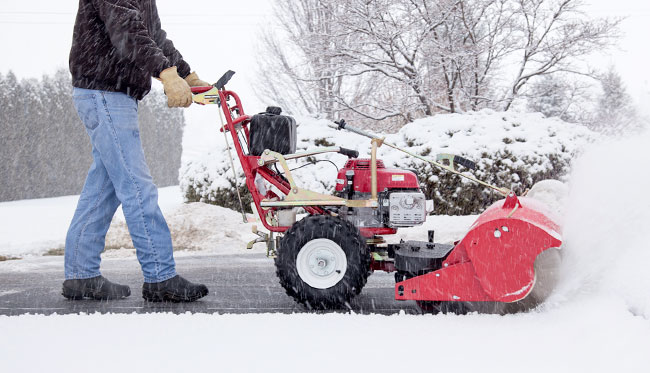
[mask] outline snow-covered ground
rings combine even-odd
[[[622,301],[584,298],[541,312],[505,316],[485,315],[394,316],[326,315],[304,314],[210,315],[196,314],[92,315],[0,317],[0,355],[2,370],[8,372],[207,372],[297,372],[301,373],[338,372],[545,372],[644,372],[650,364],[650,323],[645,319],[631,316]]]

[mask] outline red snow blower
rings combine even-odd
[[[351,126],[341,120],[330,126],[370,138],[370,159],[359,159],[357,151],[336,146],[318,148],[296,153],[296,125],[293,118],[281,115],[281,109],[270,107],[267,112],[251,116],[245,114],[241,101],[236,93],[224,88],[235,72],[229,71],[213,86],[192,88],[196,104],[219,104],[225,117],[221,129],[225,136],[229,133],[246,178],[246,184],[254,202],[254,209],[269,234],[253,230],[259,237],[250,243],[266,242],[268,254],[274,257],[279,281],[290,297],[312,309],[342,308],[361,291],[371,273],[378,270],[396,273],[395,298],[399,300],[415,300],[423,310],[436,312],[448,305],[469,302],[507,303],[531,307],[540,303],[553,287],[553,269],[557,264],[557,253],[562,243],[560,228],[538,201],[516,195],[507,189],[495,187],[457,170],[456,165],[474,169],[474,163],[462,157],[442,154],[433,161],[386,142],[383,138]],[[414,171],[387,168],[377,156],[377,149],[387,146],[493,189],[505,197],[484,211],[461,240],[453,244],[435,243],[432,230],[427,241],[409,241],[389,245],[383,237],[396,234],[399,228],[422,225],[427,217],[426,200]],[[288,165],[289,161],[334,152],[350,158],[337,175],[335,195],[328,195],[302,189],[295,180]],[[296,211],[305,211],[307,216],[297,221]]]

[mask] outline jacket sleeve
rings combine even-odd
[[[153,36],[156,43],[170,62],[172,66],[177,66],[178,75],[184,78],[191,73],[191,69],[188,63],[183,58],[180,52],[175,47],[172,41],[168,39],[166,32],[162,29],[157,7],[154,0],[152,3],[152,22]]]
[[[140,11],[132,1],[126,0],[93,0],[100,17],[107,29],[112,44],[121,58],[125,58],[150,74],[154,77],[158,77],[161,71],[173,65],[150,35]]]

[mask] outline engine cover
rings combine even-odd
[[[411,171],[399,169],[387,169],[381,160],[377,160],[378,208],[341,208],[340,212],[343,217],[358,227],[369,228],[388,228],[409,227],[419,225],[425,222],[426,216],[426,201],[425,196],[420,190],[416,174]],[[354,199],[369,199],[371,194],[371,171],[369,159],[351,159],[346,164],[344,168],[339,171],[336,188],[337,195],[343,198]]]
[[[378,192],[387,191],[393,189],[419,189],[419,185],[416,174],[407,170],[386,168],[384,164],[381,160],[377,160],[377,186]],[[361,193],[371,193],[371,174],[370,159],[350,159],[338,173],[337,180],[336,191],[341,193],[344,189],[346,184],[346,171],[354,171],[353,183],[354,187],[354,192]]]

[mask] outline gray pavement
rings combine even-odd
[[[102,263],[102,274],[113,281],[130,285],[133,294],[126,299],[114,301],[96,301],[92,300],[70,301],[60,296],[63,277],[63,257],[40,257],[28,258],[17,261],[0,262],[0,315],[40,314],[109,313],[138,313],[161,312],[183,313],[188,312],[211,313],[297,313],[312,312],[297,304],[286,294],[276,278],[273,260],[255,252],[239,255],[209,255],[181,256],[176,258],[178,273],[192,281],[205,283],[211,292],[208,296],[194,303],[147,303],[141,297],[142,276],[139,265],[135,257],[120,259],[105,259]],[[418,314],[419,310],[413,301],[395,301],[393,297],[394,279],[392,274],[377,271],[370,278],[362,293],[353,300],[349,309],[334,311],[339,312],[394,314],[403,311],[410,314]]]

